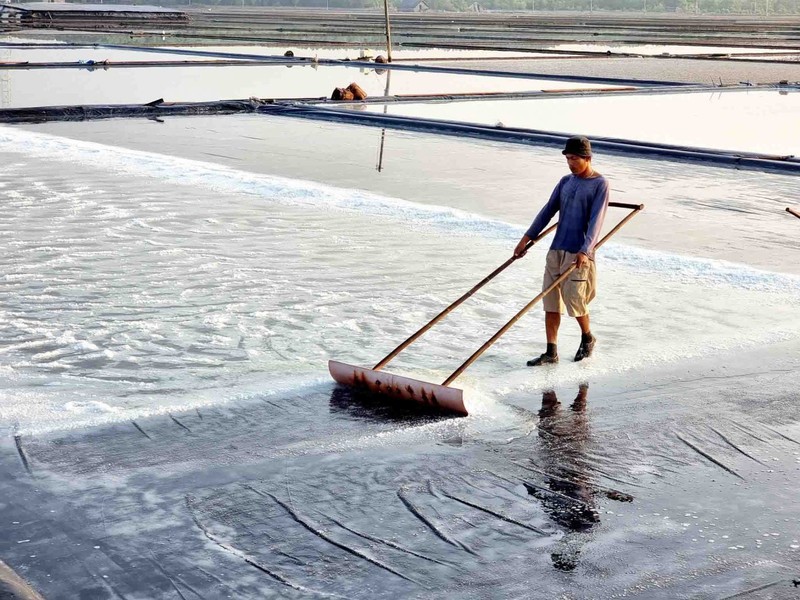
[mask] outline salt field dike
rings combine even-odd
[[[377,3],[355,0],[298,0],[299,6],[213,5],[194,2],[179,4],[5,3],[0,13],[0,600],[507,600],[800,600],[800,0],[429,0]]]

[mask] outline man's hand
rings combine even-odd
[[[577,253],[575,263],[576,269],[580,269],[588,265],[589,259],[587,255],[583,253]]]
[[[530,238],[525,234],[518,243],[514,250],[513,255],[516,258],[520,258],[524,256],[527,252],[527,244],[530,242]]]

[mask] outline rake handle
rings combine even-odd
[[[447,386],[459,376],[474,362],[543,297],[555,289],[562,282],[568,277],[575,268],[573,263],[554,283],[538,295],[524,307],[496,333],[488,340],[440,385]],[[619,206],[633,210],[599,241],[595,247],[596,249],[600,247],[634,216],[645,207],[643,204],[638,205],[615,203],[609,203],[609,206]]]
[[[800,212],[797,211],[787,206],[786,211],[795,216],[799,218],[800,218]]]
[[[446,316],[492,279],[520,257],[512,256],[467,292],[447,307],[421,328],[409,337],[373,367],[373,370],[379,370],[389,362],[403,350],[420,337],[432,327]],[[541,239],[548,235],[551,231],[557,227],[557,222],[546,229],[538,236],[526,245],[526,251]]]

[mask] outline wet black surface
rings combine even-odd
[[[257,396],[236,403],[87,430],[36,437],[4,438],[0,460],[4,531],[0,555],[47,598],[687,598],[795,598],[798,592],[791,582],[800,577],[797,478],[800,473],[800,430],[796,418],[798,373],[796,347],[775,348],[768,358],[769,369],[752,370],[753,356],[739,356],[730,364],[703,363],[659,373],[564,386],[529,397],[510,396],[463,419],[420,414],[354,395],[344,388],[322,383],[299,394]]]

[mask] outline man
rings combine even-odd
[[[576,267],[569,277],[543,299],[547,345],[546,353],[527,362],[528,367],[558,363],[557,338],[565,304],[569,315],[575,318],[581,330],[581,343],[574,359],[580,361],[591,356],[597,339],[591,333],[588,305],[595,295],[596,277],[594,249],[599,237],[609,200],[608,181],[591,167],[592,154],[590,141],[581,135],[568,138],[563,153],[572,174],[562,177],[550,197],[516,247],[513,255],[519,258],[524,255],[527,243],[541,233],[555,214],[559,212],[559,223],[547,257],[542,290],[546,289],[574,263]]]

